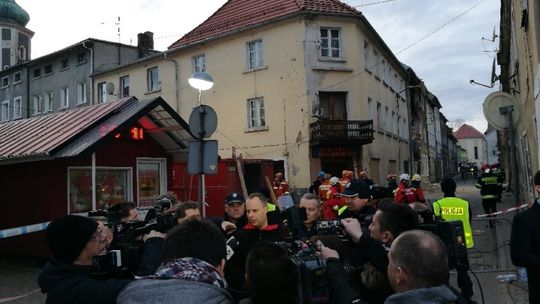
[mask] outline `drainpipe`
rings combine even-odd
[[[167,57],[167,51],[163,52],[164,58],[166,60],[174,63],[175,67],[175,90],[176,108],[176,112],[179,113],[180,113],[180,109],[179,92],[178,88],[179,76],[179,71],[178,67],[179,65],[177,61],[171,58]]]
[[[94,51],[92,47],[87,47],[86,44],[87,41],[83,41],[82,46],[90,51],[90,75],[92,75],[94,71]],[[90,100],[90,104],[95,104],[94,97],[94,78],[95,77],[91,76],[91,89],[90,91],[91,95]]]

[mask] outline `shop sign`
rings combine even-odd
[[[321,158],[324,157],[359,157],[359,151],[351,147],[339,147],[333,146],[335,147],[313,147],[312,152],[312,156]]]

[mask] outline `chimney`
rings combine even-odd
[[[138,54],[139,58],[141,58],[149,55],[149,51],[153,50],[154,46],[153,36],[153,32],[147,31],[146,32],[138,34],[138,42],[137,46],[138,50]]]

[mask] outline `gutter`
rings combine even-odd
[[[94,52],[93,48],[85,46],[87,41],[83,41],[82,44],[83,48],[88,49],[90,52],[90,74],[91,76],[94,72]],[[91,93],[90,100],[90,104],[95,104],[94,97],[94,77],[90,77],[91,79],[91,86],[90,95]]]
[[[178,91],[179,75],[179,65],[177,61],[176,60],[169,57],[167,57],[167,51],[163,52],[163,59],[174,63],[175,67],[175,94],[176,108],[176,112],[179,113],[180,109],[179,90]]]

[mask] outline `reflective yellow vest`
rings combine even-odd
[[[344,212],[347,210],[347,205],[346,205],[342,206],[342,207],[338,209],[338,216],[339,216]]]
[[[268,202],[267,201],[267,206],[266,208],[268,212],[275,211],[276,209],[276,205],[272,203]]]
[[[462,199],[455,197],[445,197],[433,203],[433,211],[436,216],[441,216],[444,220],[449,221],[455,221],[459,220],[462,221],[463,225],[467,248],[472,248],[474,245],[473,237],[469,219],[469,203]]]

